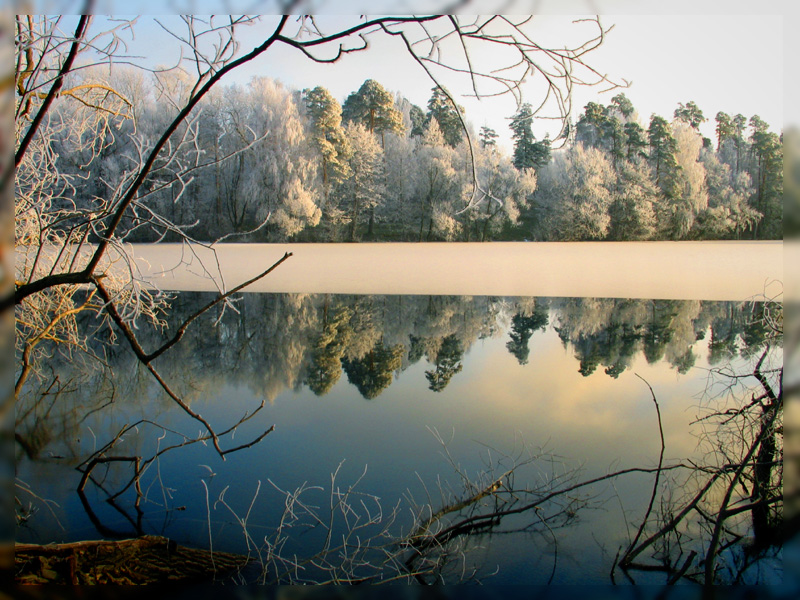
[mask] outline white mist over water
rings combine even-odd
[[[273,272],[245,290],[254,292],[378,294],[482,295],[721,300],[742,301],[762,294],[773,298],[782,292],[783,270],[783,242],[726,241],[722,242],[444,243],[276,244],[225,244],[212,248],[177,244],[133,245],[129,249],[147,284],[163,290],[204,291],[230,289],[266,270],[288,251],[293,255]]]

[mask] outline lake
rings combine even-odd
[[[205,429],[172,401],[125,347],[93,341],[106,366],[55,357],[58,381],[46,378],[17,403],[17,478],[30,516],[18,529],[17,540],[36,543],[159,534],[191,546],[249,554],[255,562],[240,575],[246,581],[377,580],[416,576],[422,582],[476,580],[494,584],[605,584],[624,551],[654,535],[688,505],[686,516],[615,571],[616,584],[703,580],[703,558],[720,509],[730,511],[715,544],[715,583],[774,583],[783,577],[781,549],[771,542],[782,474],[776,456],[783,439],[775,413],[782,410],[764,390],[777,391],[783,353],[770,325],[780,310],[781,243],[681,243],[606,244],[489,244],[225,245],[212,258],[207,248],[135,246],[130,250],[147,284],[175,295],[163,333],[140,324],[138,334],[146,350],[156,348],[190,315],[214,298],[214,287],[233,286],[261,272],[289,250],[293,256],[224,309],[213,308],[193,323],[180,343],[152,363],[172,391],[219,432],[222,449],[242,448],[221,458],[209,440],[193,442]],[[118,459],[94,466],[83,493],[76,493],[90,457],[111,442],[104,456]],[[131,456],[144,465],[136,491]],[[727,485],[742,481],[726,499]]]

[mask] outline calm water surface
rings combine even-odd
[[[253,417],[222,438],[224,449],[246,444],[274,425],[274,430],[256,445],[220,458],[209,444],[193,444],[164,452],[144,473],[140,503],[131,487],[112,503],[105,502],[129,481],[133,464],[122,462],[97,466],[82,498],[75,491],[82,475],[75,467],[133,423],[110,454],[148,457],[198,434],[202,427],[179,409],[127,351],[117,345],[106,354],[107,367],[87,376],[80,364],[63,362],[58,382],[17,405],[17,430],[27,447],[18,446],[17,477],[29,489],[35,511],[18,533],[18,541],[45,542],[132,536],[142,532],[166,535],[184,544],[245,553],[272,536],[285,514],[285,492],[305,487],[306,510],[325,514],[332,489],[341,491],[357,483],[359,515],[399,511],[390,531],[396,538],[414,527],[413,509],[430,503],[434,510],[472,494],[516,465],[514,486],[547,489],[634,467],[655,468],[661,448],[655,394],[664,434],[666,463],[707,458],[714,431],[700,418],[730,401],[728,370],[750,374],[763,352],[768,335],[759,303],[677,299],[573,298],[435,294],[377,295],[248,293],[240,296],[233,307],[203,315],[179,345],[154,363],[168,384],[221,432],[263,404]],[[632,473],[561,496],[538,512],[509,517],[462,540],[449,573],[467,567],[493,583],[609,583],[610,564],[635,533],[652,493],[653,473]],[[285,553],[312,554],[325,539],[323,525],[289,535],[281,548]],[[208,292],[180,292],[168,321],[171,329],[213,296]],[[679,474],[661,479],[663,507],[683,490],[668,487]],[[779,562],[769,561],[751,579],[779,577]],[[140,333],[146,347],[156,347],[162,336],[142,326]],[[664,583],[665,575],[638,571],[636,583]],[[780,348],[772,348],[764,363],[776,368],[782,363]],[[740,400],[754,381],[743,381],[732,389]],[[470,506],[458,514],[468,516],[478,509]]]

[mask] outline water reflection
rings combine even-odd
[[[664,360],[679,373],[686,373],[697,361],[696,342],[710,336],[707,359],[711,365],[757,352],[769,331],[761,318],[762,304],[679,300],[570,299],[439,296],[366,296],[247,294],[221,315],[205,315],[186,335],[175,352],[158,365],[174,381],[185,379],[185,373],[192,373],[191,382],[184,382],[182,392],[191,396],[203,392],[235,370],[237,380],[272,400],[284,391],[306,386],[318,396],[325,396],[344,374],[364,399],[377,399],[403,371],[423,360],[426,365],[424,373],[431,391],[442,392],[464,368],[462,358],[481,340],[506,336],[506,348],[522,366],[537,359],[531,355],[531,339],[552,325],[565,347],[575,356],[578,372],[587,377],[599,368],[615,379],[640,355],[652,365]],[[175,327],[210,299],[205,293],[178,295],[167,326]],[[109,359],[116,372],[127,372],[128,355],[120,352]],[[149,344],[156,346],[160,339],[151,334]]]
[[[725,381],[724,365],[733,364],[749,373],[767,345],[776,343],[759,303],[440,296],[370,296],[246,294],[222,312],[200,316],[178,346],[156,360],[160,374],[197,410],[218,425],[233,445],[257,438],[271,422],[282,436],[219,462],[197,433],[197,424],[179,412],[123,347],[94,345],[103,368],[53,359],[54,377],[44,377],[17,406],[18,473],[38,498],[52,499],[65,508],[52,511],[72,524],[68,534],[47,527],[46,507],[31,515],[29,535],[44,542],[53,537],[112,536],[117,532],[164,532],[196,545],[207,545],[206,529],[229,550],[252,551],[249,537],[243,547],[238,519],[253,511],[251,527],[267,529],[269,523],[285,523],[281,508],[318,493],[305,482],[326,482],[334,472],[361,481],[358,468],[371,465],[362,482],[383,499],[416,497],[405,519],[390,510],[392,525],[425,538],[404,545],[402,563],[439,569],[440,551],[465,550],[465,541],[491,532],[491,555],[511,574],[520,558],[511,551],[521,536],[547,553],[548,544],[557,544],[559,556],[579,559],[594,535],[604,541],[591,577],[604,582],[614,550],[636,528],[625,519],[649,519],[650,534],[681,509],[682,496],[703,488],[709,473],[722,487],[709,495],[711,515],[730,480],[722,464],[745,464],[756,455],[764,468],[747,467],[747,492],[738,499],[757,505],[759,537],[768,539],[775,529],[775,496],[783,476],[776,466],[775,422],[781,409],[775,385],[779,355],[760,367],[771,382],[756,404],[707,405],[706,416],[698,420],[696,392],[704,390],[683,374],[720,367],[716,375],[733,390],[741,381]],[[654,412],[633,372],[643,372],[658,389],[665,443],[673,460],[662,477],[661,514],[645,515],[653,473],[660,473]],[[163,332],[140,330],[141,343],[151,349],[210,298],[203,293],[177,295]],[[602,480],[615,469],[639,468],[640,478],[616,482],[602,491],[571,487],[585,480]],[[746,416],[751,429],[719,448],[717,429]],[[608,510],[609,492],[618,495],[623,521],[590,515],[591,508]],[[486,444],[493,455],[469,457],[465,438]],[[506,449],[518,436],[538,443],[534,452]],[[575,568],[552,567],[556,583],[576,577]],[[305,540],[319,540],[319,524],[292,521],[293,526],[310,528]],[[685,457],[717,464],[686,473]],[[667,553],[670,578],[686,558]],[[89,482],[78,506],[72,499],[80,477]],[[310,505],[327,506],[335,495],[332,482],[328,497],[314,497]],[[459,433],[448,445],[430,431]],[[371,507],[361,515],[379,531],[388,524],[373,522]],[[454,459],[444,465],[432,458],[443,450]],[[268,479],[274,484],[271,497],[259,486]],[[230,503],[233,520],[217,516]],[[710,446],[697,455],[698,436]],[[342,459],[357,470],[339,472]],[[371,556],[384,546],[361,548]],[[579,535],[571,533],[581,523],[588,528]],[[686,527],[703,528],[702,517]],[[272,528],[275,544],[284,530]],[[411,550],[425,552],[409,563]],[[86,460],[114,456],[114,462]],[[256,418],[238,423],[242,413]],[[664,556],[663,543],[652,548]],[[658,539],[673,540],[673,531]]]

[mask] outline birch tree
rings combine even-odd
[[[676,148],[675,157],[677,167],[676,182],[676,195],[672,200],[673,211],[671,236],[678,239],[686,238],[694,225],[697,215],[708,207],[708,198],[705,169],[703,164],[699,159],[703,143],[701,135],[688,123],[677,121],[672,128]]]
[[[436,231],[448,228],[443,232],[448,236],[455,237],[455,223],[450,216],[456,211],[447,205],[455,198],[462,199],[458,185],[458,173],[455,166],[455,150],[447,145],[436,120],[431,120],[428,124],[420,147],[417,152],[418,167],[416,171],[418,179],[417,191],[418,241],[431,241]]]
[[[359,238],[359,227],[365,215],[368,215],[368,234],[372,236],[374,225],[372,209],[382,202],[384,191],[384,171],[383,152],[375,137],[362,123],[350,123],[345,128],[350,148],[349,167],[351,174],[337,189],[340,205],[346,211],[348,226],[347,240],[356,242]]]
[[[602,151],[595,148],[586,148],[580,143],[566,151],[558,153],[550,164],[539,172],[539,186],[543,193],[540,202],[541,221],[550,240],[577,241],[600,240],[607,236],[611,221],[609,214],[616,177],[611,164]]]
[[[541,73],[542,93],[558,99],[554,116],[567,120],[573,84],[609,83],[584,60],[602,42],[607,31],[594,19],[595,32],[574,47],[548,46],[534,42],[528,29],[531,18],[430,15],[359,18],[329,27],[325,17],[276,15],[262,17],[185,15],[160,19],[175,46],[176,64],[186,76],[158,79],[153,135],[136,139],[132,163],[106,183],[106,192],[89,207],[79,206],[80,187],[71,183],[51,145],[57,109],[71,103],[82,104],[83,119],[69,123],[84,141],[103,142],[107,129],[125,117],[131,103],[116,90],[98,80],[79,88],[68,85],[71,74],[93,62],[107,65],[139,59],[124,55],[122,40],[136,24],[93,17],[91,4],[84,16],[21,16],[15,20],[15,129],[14,164],[3,164],[0,186],[8,194],[15,179],[15,246],[53,246],[56,263],[45,264],[42,253],[7,267],[15,273],[14,284],[3,291],[2,309],[16,308],[20,366],[16,389],[23,388],[32,364],[32,348],[57,326],[73,324],[76,311],[89,310],[105,319],[104,325],[119,334],[179,406],[203,425],[220,457],[226,454],[211,424],[174,394],[153,364],[153,358],[169,350],[177,340],[149,353],[136,337],[137,321],[159,310],[164,299],[149,296],[131,265],[116,281],[108,267],[110,258],[127,256],[123,246],[129,233],[144,224],[189,242],[192,214],[174,213],[190,222],[177,223],[148,204],[156,190],[179,199],[198,171],[214,167],[198,149],[200,114],[203,102],[228,74],[283,45],[299,57],[322,64],[372,48],[363,41],[381,36],[402,42],[397,58],[406,57],[438,86],[432,70],[449,67],[482,97],[507,92],[518,96],[524,82]],[[258,203],[257,221],[269,215],[270,235],[277,239],[297,234],[302,228],[316,224],[320,211],[311,184],[316,176],[316,162],[304,135],[304,125],[289,94],[264,80],[255,80],[253,94],[277,103],[262,108],[263,132],[275,133],[255,150],[261,165],[244,188]],[[463,68],[463,59],[476,52],[494,56],[497,47],[509,51],[487,66]],[[250,46],[241,44],[240,28],[259,21],[265,33]],[[227,301],[232,290],[222,289],[213,306]],[[76,293],[88,285],[89,302],[80,301]],[[28,328],[32,314],[37,313],[40,325]],[[447,39],[458,39],[462,44],[444,44]],[[431,25],[438,29],[437,37],[429,35]]]

